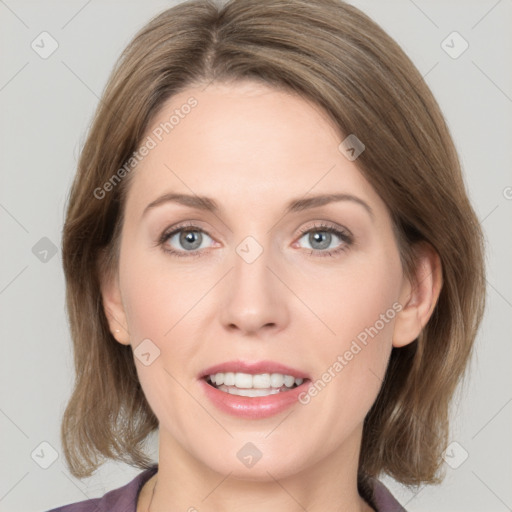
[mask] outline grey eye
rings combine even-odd
[[[194,251],[203,248],[204,243],[209,239],[212,240],[206,233],[197,230],[181,229],[170,236],[167,243],[175,249],[179,251]]]
[[[309,246],[305,248],[322,251],[328,249],[333,249],[343,241],[341,237],[329,231],[316,229],[304,234],[300,239],[306,239]],[[337,238],[339,242],[334,246],[330,246]]]

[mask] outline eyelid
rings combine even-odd
[[[196,231],[200,231],[205,233],[212,238],[213,238],[209,233],[207,228],[201,226],[202,221],[196,220],[186,220],[188,221],[179,222],[168,227],[164,229],[162,233],[158,239],[162,240],[169,237],[169,235],[173,234],[178,231],[183,230]]]
[[[301,236],[311,231],[319,231],[323,230],[330,231],[338,231],[344,234],[353,241],[354,236],[350,230],[344,226],[333,223],[329,221],[314,221],[315,222],[313,225],[309,225],[305,227],[300,228],[299,232]],[[315,223],[320,222],[320,225]]]

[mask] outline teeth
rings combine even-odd
[[[234,386],[235,384],[235,374],[231,372],[228,372],[224,374],[224,384],[227,386]]]
[[[238,388],[252,388],[253,386],[253,379],[252,375],[244,373],[237,373],[233,376],[235,377],[235,381],[234,385]]]
[[[253,397],[258,397],[276,394],[280,392],[280,389],[240,389],[236,387],[228,387],[222,384],[218,389],[227,393],[240,396]]]
[[[272,373],[270,377],[270,381],[271,387],[275,388],[279,388],[283,386],[284,384],[284,376],[281,374]]]
[[[253,388],[264,389],[269,388],[271,387],[270,382],[270,374],[266,373],[267,374],[258,374],[253,376],[252,381],[252,386]]]
[[[264,390],[267,395],[270,387],[272,391],[277,391],[284,386],[290,388],[303,384],[303,378],[296,378],[293,376],[276,373],[268,374],[270,373],[251,375],[253,374],[227,372],[213,374],[209,376],[211,382],[222,390],[231,391],[231,389],[240,390]],[[262,395],[241,395],[244,396],[264,396]],[[240,394],[237,392],[234,394]]]
[[[290,388],[294,386],[295,382],[295,378],[293,376],[287,375],[283,377],[283,382],[285,386]]]

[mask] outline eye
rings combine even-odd
[[[177,226],[169,232],[164,232],[161,237],[159,242],[164,251],[179,256],[194,256],[202,253],[201,249],[211,245],[212,238],[203,230],[199,227],[194,225],[189,224],[185,226]]]
[[[180,257],[184,256],[193,257],[199,256],[205,254],[204,249],[212,245],[213,240],[201,227],[188,223],[190,224],[176,226],[162,234],[158,242],[164,252]],[[353,236],[347,229],[321,224],[301,230],[302,235],[299,240],[305,239],[307,244],[306,248],[311,250],[310,256],[332,256],[346,250],[353,242]]]
[[[349,246],[353,243],[353,238],[351,234],[348,230],[341,229],[328,225],[317,225],[300,231],[302,235],[299,240],[305,239],[309,247],[305,247],[312,250],[310,255],[321,256],[332,256],[340,252],[347,250]]]

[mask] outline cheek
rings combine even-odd
[[[155,251],[133,246],[125,248],[120,261],[120,277],[123,294],[123,302],[130,339],[134,351],[136,367],[140,382],[148,401],[158,417],[160,412],[164,410],[171,414],[175,407],[179,407],[185,397],[179,385],[184,379],[180,371],[190,365],[197,348],[194,344],[193,326],[200,324],[201,307],[194,307],[211,287],[214,276],[200,276],[197,272],[171,271],[168,261]],[[137,348],[141,343],[145,343],[150,353],[151,364],[144,365],[144,358],[137,357],[141,350]],[[160,393],[165,388],[166,394]]]
[[[120,269],[123,293],[123,299],[130,335],[134,337],[135,344],[139,339],[150,338],[164,342],[172,337],[174,329],[185,316],[189,317],[195,313],[191,309],[208,290],[212,277],[198,275],[197,270],[193,273],[177,266],[175,272],[158,248],[146,249],[134,246],[130,251],[126,251],[120,262]]]
[[[315,293],[315,304],[331,331],[330,337],[339,348],[359,336],[360,341],[364,343],[366,337],[377,338],[391,340],[394,320],[397,311],[402,279],[402,271],[398,253],[394,251],[386,252],[380,251],[367,255],[356,255],[337,271],[325,276],[323,285]]]
[[[322,294],[315,293],[315,303],[319,315],[331,331],[315,348],[319,371],[315,376],[319,381],[317,386],[319,399],[312,397],[319,404],[324,401],[331,403],[323,409],[332,411],[332,420],[334,424],[349,417],[361,422],[375,400],[382,383],[391,351],[395,319],[402,306],[398,302],[402,278],[402,271],[398,253],[388,249],[387,253],[375,253],[370,259],[354,258],[350,265],[326,278]]]

